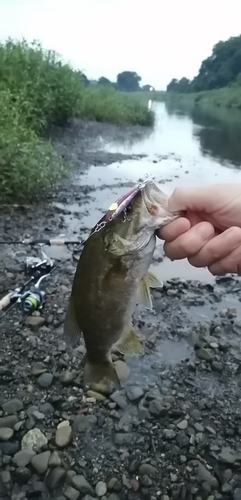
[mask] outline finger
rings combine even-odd
[[[157,236],[161,239],[168,241],[172,241],[173,240],[186,231],[191,227],[189,220],[183,217],[181,217],[171,222],[165,226],[164,226],[157,231]]]
[[[209,271],[214,275],[224,275],[228,273],[234,273],[240,275],[241,273],[241,245],[239,245],[236,249],[232,251],[229,255],[222,259],[209,266]]]
[[[218,235],[213,238],[202,247],[197,254],[190,257],[189,261],[193,266],[198,267],[203,267],[210,266],[216,262],[226,257],[241,244],[241,229],[237,227],[231,227],[222,233]]]
[[[171,259],[181,259],[191,257],[198,253],[202,248],[215,234],[215,229],[209,222],[203,221],[198,224],[192,227],[186,232],[177,237],[176,239],[170,242],[166,242],[164,245],[164,250],[167,256]]]
[[[179,187],[175,189],[171,195],[168,200],[168,207],[170,211],[185,210],[189,209],[193,211],[200,212],[209,212],[209,208],[213,206],[213,193],[215,186],[203,186],[199,187],[195,186],[189,186],[187,187]]]

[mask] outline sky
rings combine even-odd
[[[157,89],[164,90],[171,79],[185,76],[191,79],[197,74],[202,60],[211,54],[213,45],[220,40],[225,40],[231,36],[241,35],[241,0],[235,0],[156,0],[0,0],[0,40],[4,41],[7,37],[18,39],[24,38],[30,41],[37,38],[45,48],[55,50],[62,56],[63,60],[69,62],[73,67],[82,71],[92,80],[104,76],[115,82],[118,73],[126,70],[135,71],[142,77],[141,85],[148,84],[152,85]]]

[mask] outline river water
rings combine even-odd
[[[132,140],[120,143],[110,143],[103,141],[103,149],[112,152],[118,152],[126,154],[144,154],[143,158],[119,162],[106,166],[92,166],[80,179],[80,184],[86,184],[95,186],[95,191],[92,195],[93,202],[90,213],[83,217],[81,221],[89,230],[94,225],[111,203],[128,189],[128,183],[137,182],[148,173],[156,182],[161,183],[162,190],[169,194],[177,186],[209,184],[219,182],[241,182],[241,112],[217,109],[204,111],[197,108],[183,108],[164,103],[153,103],[152,107],[156,117],[154,130],[136,142]],[[155,264],[155,273],[163,280],[175,277],[187,279],[194,279],[211,282],[213,278],[207,270],[194,268],[185,260],[172,262],[165,257],[161,263]],[[162,255],[162,242],[159,240],[155,256]],[[103,190],[103,181],[106,186]]]

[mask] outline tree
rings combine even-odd
[[[141,81],[141,77],[135,72],[128,71],[124,71],[124,72],[118,74],[117,77],[117,86],[118,90],[130,92],[140,90],[139,83]]]
[[[106,77],[102,76],[103,77],[100,77],[98,81],[98,85],[105,86],[113,86],[112,82],[108,79]]]
[[[142,85],[142,90],[145,91],[155,90],[153,86],[148,84],[143,86]]]
[[[189,92],[191,91],[196,92],[218,88],[225,87],[235,82],[238,76],[241,72],[241,35],[237,37],[232,37],[225,41],[220,41],[216,44],[214,46],[212,50],[212,54],[202,61],[198,74],[195,76],[191,82],[185,78],[182,78],[179,82],[174,78],[167,86],[167,91],[182,92]]]

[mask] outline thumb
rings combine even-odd
[[[179,187],[175,189],[171,195],[168,200],[168,209],[172,212],[181,210],[185,211],[189,209],[190,210],[200,212],[207,212],[212,211],[213,201],[213,186],[204,186],[200,187],[194,186],[189,186],[187,187]]]

